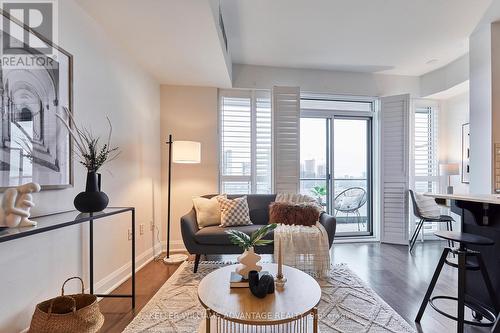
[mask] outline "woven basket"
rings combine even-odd
[[[84,284],[82,279],[78,277],[73,277],[66,280],[63,284],[61,292],[61,296],[53,298],[38,304],[33,315],[29,331],[29,333],[91,333],[98,332],[104,322],[104,317],[100,311],[96,295],[84,294]],[[73,279],[79,279],[82,285],[80,294],[64,295],[64,288],[66,283]]]

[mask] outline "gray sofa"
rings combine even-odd
[[[199,229],[194,208],[187,214],[181,218],[181,231],[184,243],[186,248],[190,254],[195,254],[195,259],[194,272],[196,272],[202,254],[240,254],[242,251],[238,246],[232,245],[225,231],[231,228],[250,234],[262,226],[269,223],[269,204],[275,201],[276,195],[254,194],[256,195],[247,195],[247,199],[250,213],[250,217],[253,225],[225,228],[218,226],[212,226]],[[328,234],[329,240],[329,246],[331,247],[334,239],[336,228],[336,219],[332,216],[322,212],[320,218],[320,222],[325,228]],[[272,254],[275,246],[271,245],[256,247],[255,252],[262,254]],[[271,231],[264,239],[273,239],[273,235]],[[228,198],[234,198],[239,197],[242,195],[228,195]],[[207,195],[207,199],[215,195]]]

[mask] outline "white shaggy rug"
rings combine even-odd
[[[322,290],[321,301],[319,305],[319,328],[322,333],[331,332],[353,333],[370,332],[389,332],[400,333],[415,332],[413,328],[345,265],[334,265],[328,276],[317,280]],[[206,262],[201,262],[197,273],[193,273],[193,262],[184,262],[127,327],[124,332],[133,333],[145,332],[152,333],[192,333],[196,332],[205,313],[204,309],[198,301],[197,292],[198,283],[204,276],[212,271],[225,265],[224,263]]]

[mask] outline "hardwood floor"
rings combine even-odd
[[[421,327],[415,327],[414,319],[445,243],[428,241],[423,244],[417,243],[413,255],[409,255],[407,246],[398,246],[374,243],[335,244],[333,250],[333,264],[345,263],[359,276],[372,287],[379,296],[393,308],[409,323],[419,331],[433,333],[456,332],[456,323],[440,315],[428,306],[421,323]],[[124,299],[105,299],[100,302],[101,310],[105,316],[105,324],[100,332],[121,332],[177,268],[177,266],[166,266],[161,261],[148,263],[137,275],[137,306],[135,312],[130,309],[130,300]],[[435,294],[456,295],[456,270],[445,265],[437,284]],[[237,256],[209,256],[208,260],[234,260]],[[130,280],[126,282],[113,292],[120,293],[130,290]],[[466,332],[489,332],[489,330],[466,326]],[[456,313],[455,307],[451,304],[444,304],[447,310]],[[263,260],[270,260],[272,256],[265,256]]]
[[[408,322],[418,330],[424,332],[440,333],[449,332],[456,332],[456,323],[439,314],[428,305],[421,321],[421,327],[415,326],[414,320],[443,249],[447,243],[438,241],[427,241],[422,244],[418,242],[415,247],[413,255],[408,254],[408,247],[374,243],[370,244],[342,244],[334,245],[333,254],[333,264],[345,263],[360,277],[372,287],[378,295]],[[434,294],[457,296],[457,269],[445,265],[436,286]],[[456,305],[452,302],[446,304],[438,303],[450,313],[456,314]],[[489,329],[466,326],[466,332],[489,332]],[[470,313],[466,312],[466,317],[471,319]]]
[[[166,265],[161,261],[152,261],[142,268],[136,275],[136,308],[132,311],[130,299],[114,298],[104,298],[99,303],[101,311],[105,318],[105,322],[100,332],[122,332],[135,316],[154,295],[159,289],[175,271],[179,265]],[[129,293],[131,289],[131,280],[129,279],[112,292],[118,294]]]

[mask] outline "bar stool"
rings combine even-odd
[[[459,248],[444,248],[442,254],[416,317],[415,322],[420,322],[428,303],[439,313],[450,319],[457,321],[457,332],[461,333],[464,329],[464,324],[486,327],[492,326],[497,319],[497,315],[500,307],[494,290],[481,254],[480,252],[467,249],[467,245],[474,245],[489,246],[494,245],[494,241],[486,237],[467,233],[447,231],[439,231],[434,234],[440,238],[450,241],[459,242]],[[465,300],[465,278],[467,270],[481,271],[489,296],[494,306],[494,313],[481,305],[467,300]],[[445,263],[453,267],[458,268],[458,297],[444,296],[431,296],[443,266]],[[438,308],[433,302],[439,299],[453,300],[458,302],[457,316],[456,317]],[[465,307],[472,309],[473,317],[478,321],[473,321],[465,320]],[[457,263],[448,260],[447,257],[449,253],[457,255],[458,259]],[[476,257],[477,264],[467,260],[468,257]],[[480,322],[484,318],[488,322]]]

